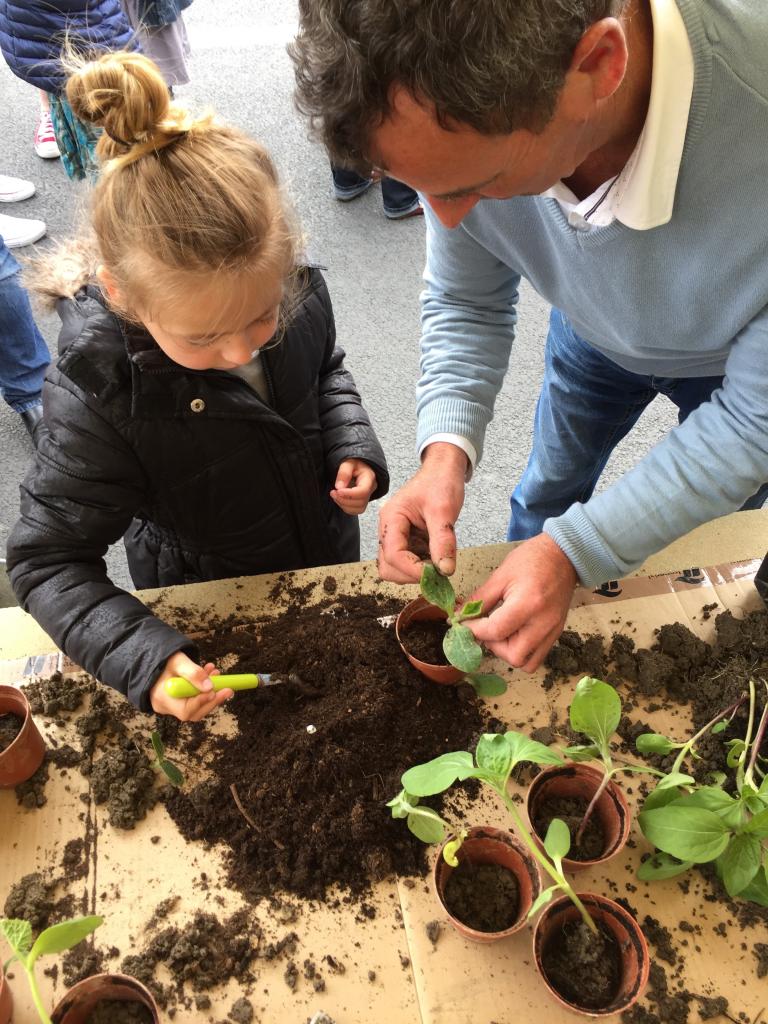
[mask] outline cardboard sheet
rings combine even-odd
[[[283,924],[265,904],[253,909],[268,942],[294,930],[300,938],[294,959],[301,975],[294,992],[282,980],[286,962],[254,961],[257,981],[250,995],[260,1024],[303,1023],[322,1008],[339,1024],[531,1024],[568,1018],[549,998],[531,967],[531,930],[527,928],[501,943],[481,947],[461,939],[445,921],[435,946],[426,935],[425,924],[442,916],[426,881],[399,880],[378,887],[375,918],[367,919],[353,907],[296,903],[297,920]],[[96,936],[100,947],[116,946],[126,956],[135,940],[141,946],[143,930],[158,901],[172,894],[181,897],[167,922],[184,922],[197,909],[213,909],[220,917],[242,904],[242,897],[223,888],[221,851],[185,843],[161,806],[131,832],[121,832],[108,825],[90,797],[88,781],[75,770],[65,776],[52,769],[46,807],[31,812],[18,808],[13,792],[0,790],[0,900],[25,872],[59,866],[65,842],[92,833],[97,837],[90,849],[87,878],[71,887],[79,902],[75,912],[105,913],[107,920]],[[640,647],[651,643],[657,626],[678,620],[709,641],[715,618],[702,619],[701,606],[714,602],[739,614],[760,606],[751,580],[766,548],[768,514],[761,512],[729,517],[701,529],[648,562],[643,571],[602,592],[577,591],[567,626],[582,632],[628,632]],[[727,995],[732,1016],[752,1021],[768,1000],[768,985],[756,979],[754,958],[722,906],[703,902],[703,888],[693,872],[689,894],[684,896],[676,880],[647,886],[633,878],[641,854],[647,847],[636,826],[632,828],[636,845],[600,871],[582,871],[577,878],[579,890],[626,896],[642,915],[649,913],[671,928],[686,919],[693,927],[685,950],[684,984],[694,993]],[[274,578],[266,576],[170,589],[145,595],[161,602],[159,613],[172,620],[174,607],[215,609],[223,616],[237,608],[264,615]],[[37,658],[53,649],[45,635],[18,609],[0,612],[0,674],[4,683],[36,671],[48,675],[58,657]],[[551,709],[569,704],[569,688],[541,689],[541,672],[531,676],[514,672],[506,696],[494,699],[496,714],[512,728],[529,729],[548,723]],[[466,594],[502,559],[506,544],[462,551],[456,582],[458,592]],[[383,591],[409,596],[411,590],[379,584],[372,563],[333,568],[342,592]],[[235,986],[211,991],[211,1011],[179,1010],[175,1020],[221,1021],[240,993]],[[684,714],[638,712],[660,730],[684,736],[689,725]],[[15,1024],[32,1024],[36,1018],[18,970],[12,984],[16,1007]],[[473,816],[477,824],[508,825],[503,809],[486,800]],[[325,979],[326,991],[318,994],[300,972],[305,957],[316,961]],[[318,585],[308,600],[323,597],[321,584],[329,569],[295,573],[297,583]],[[42,977],[42,988],[50,1006],[62,995],[63,981]],[[322,961],[327,953],[344,965],[344,973],[335,973]],[[47,725],[49,736],[57,743],[64,738],[55,725]],[[633,799],[634,784],[626,779],[621,783]]]

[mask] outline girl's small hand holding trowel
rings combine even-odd
[[[233,689],[214,690],[211,676],[219,674],[213,662],[201,666],[196,663],[182,651],[178,651],[169,658],[164,669],[150,690],[150,702],[153,709],[157,714],[171,715],[183,721],[199,721],[208,713],[218,707],[233,695]],[[196,695],[185,698],[171,697],[167,690],[166,682],[173,677],[181,677],[187,680],[200,692]]]

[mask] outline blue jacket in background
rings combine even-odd
[[[79,51],[136,49],[134,34],[118,0],[0,0],[0,50],[14,74],[29,84],[49,92],[59,93],[63,89],[64,76],[60,63],[60,55],[64,39],[68,37]]]

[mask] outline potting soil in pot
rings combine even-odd
[[[405,660],[393,630],[376,621],[399,610],[400,602],[363,595],[326,600],[321,605],[292,607],[279,617],[241,629],[221,629],[201,643],[201,656],[218,664],[224,658],[229,672],[266,671],[292,678],[285,684],[239,694],[228,705],[238,725],[236,736],[210,737],[203,756],[211,777],[200,785],[171,793],[166,806],[183,834],[191,839],[225,843],[229,847],[228,866],[230,882],[252,900],[284,888],[305,897],[321,898],[335,882],[357,894],[367,891],[372,882],[397,872],[406,875],[424,871],[425,848],[388,810],[385,802],[397,794],[404,769],[450,750],[471,749],[488,726],[486,706],[468,687],[446,688],[425,680]]]
[[[468,927],[481,932],[499,932],[511,927],[517,919],[520,900],[518,883],[512,871],[498,864],[477,865],[462,862],[450,873],[445,886],[444,901],[450,913]]]
[[[94,1008],[86,1019],[86,1024],[152,1024],[154,1018],[148,1007],[141,1003],[133,1001],[117,1000],[101,1000]]]
[[[545,837],[551,821],[555,818],[563,820],[568,827],[571,837],[571,846],[567,855],[570,860],[579,861],[595,860],[601,857],[605,849],[605,837],[603,827],[594,812],[587,822],[578,845],[575,840],[588,806],[587,801],[577,797],[549,797],[537,801],[532,823],[539,837]]]
[[[22,727],[23,721],[21,717],[12,712],[0,715],[0,752],[4,751],[13,743]]]
[[[553,933],[542,952],[542,966],[548,981],[565,1000],[579,1007],[590,1009],[600,1009],[608,1007],[618,992],[621,979],[621,955],[617,942],[606,928],[597,921],[598,935],[594,934],[582,920],[568,922]]]
[[[447,631],[447,625],[445,621],[439,620],[418,620],[411,622],[401,634],[401,638],[407,650],[412,656],[425,663],[435,665],[448,665],[449,663],[443,649],[443,639]]]

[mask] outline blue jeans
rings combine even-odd
[[[19,280],[19,266],[0,236],[0,394],[15,412],[21,413],[42,402],[41,393],[43,381],[50,359],[48,348],[34,321],[28,297]]]
[[[723,376],[678,379],[643,375],[625,370],[577,336],[563,313],[553,308],[546,346],[544,379],[536,410],[532,451],[526,468],[510,499],[511,514],[507,540],[523,540],[539,534],[546,519],[563,514],[574,502],[584,502],[589,499],[614,448],[630,431],[644,410],[659,393],[666,395],[678,408],[678,422],[682,423],[690,413],[709,398],[722,384]],[[768,487],[766,483],[742,508],[760,508],[768,497]]]
[[[419,204],[418,195],[413,189],[393,178],[383,176],[381,183],[384,214],[391,219],[402,217],[416,209]],[[351,200],[362,194],[372,186],[371,180],[363,177],[353,171],[331,165],[335,198],[345,201]]]

